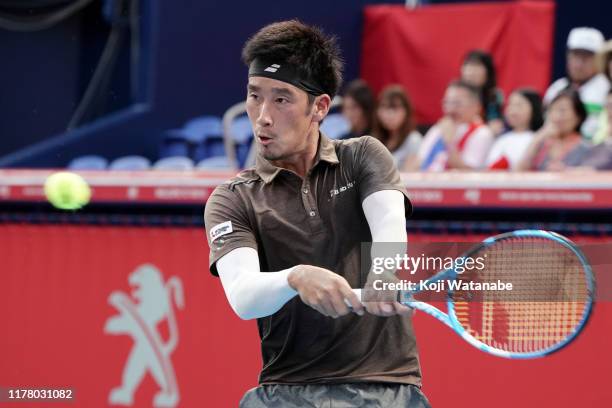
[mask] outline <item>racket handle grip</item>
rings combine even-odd
[[[362,296],[362,289],[358,288],[352,288],[352,290],[357,296],[360,301],[363,301]],[[402,293],[404,293],[405,292],[398,291],[397,300],[399,303],[402,299]],[[347,305],[347,306],[351,307],[349,302],[345,297],[344,301]]]
[[[352,290],[357,296],[360,301],[362,300],[361,297],[361,291],[363,291],[359,288],[353,288]],[[345,297],[344,301],[346,305],[350,308],[351,308],[350,302]]]

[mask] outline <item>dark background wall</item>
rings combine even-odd
[[[304,22],[318,25],[337,36],[346,62],[345,77],[349,79],[358,77],[360,44],[363,7],[368,4],[397,3],[402,1],[343,0],[337,1],[316,0],[305,2],[264,1],[240,3],[240,10],[236,10],[236,3],[213,1],[200,6],[178,10],[173,1],[164,3],[162,14],[166,16],[161,28],[164,34],[160,36],[160,77],[170,76],[174,79],[160,84],[160,108],[181,110],[180,117],[184,118],[203,113],[221,114],[227,107],[243,98],[245,93],[247,69],[240,60],[241,48],[247,38],[268,23],[297,17]],[[164,27],[170,15],[176,23],[173,28]]]
[[[73,155],[89,153],[93,148],[109,157],[132,153],[154,156],[161,129],[179,126],[188,118],[204,114],[222,114],[227,107],[243,98],[246,81],[246,69],[240,61],[240,50],[245,40],[263,25],[274,21],[296,17],[308,23],[316,24],[338,37],[346,63],[345,79],[349,80],[358,77],[363,7],[370,4],[405,3],[401,1],[354,0],[294,2],[265,0],[254,2],[200,1],[180,1],[141,0],[143,33],[145,45],[143,63],[141,96],[147,105],[109,123],[100,120],[67,135],[63,132],[92,72],[110,27],[100,14],[103,1],[96,1],[84,12],[51,29],[34,33],[17,33],[0,30],[0,54],[2,61],[0,73],[0,156],[44,140],[45,145],[0,158],[0,165],[63,166]],[[607,20],[612,13],[612,3],[592,0],[558,0],[553,78],[563,75],[565,39],[572,26],[587,25],[601,29],[607,38],[612,37],[612,27]],[[130,105],[125,57],[108,89],[114,95],[107,107],[108,111],[116,111]]]

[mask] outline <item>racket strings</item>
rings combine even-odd
[[[532,352],[548,349],[571,335],[582,320],[590,296],[582,264],[575,254],[569,249],[548,239],[511,237],[500,241],[473,254],[473,258],[481,256],[485,259],[485,268],[480,271],[474,269],[461,275],[457,279],[482,283],[499,282],[512,283],[512,290],[485,290],[481,291],[459,290],[454,292],[455,313],[460,324],[476,339],[492,347],[511,352]]]

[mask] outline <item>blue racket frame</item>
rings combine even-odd
[[[589,297],[581,319],[573,332],[565,339],[546,349],[535,352],[511,352],[492,347],[478,340],[462,327],[458,320],[452,298],[452,290],[447,291],[448,298],[447,303],[448,314],[429,304],[414,300],[413,296],[422,291],[403,291],[398,294],[398,299],[401,303],[429,314],[437,319],[452,329],[471,345],[487,353],[500,357],[511,359],[531,359],[545,356],[561,349],[571,342],[580,333],[587,323],[593,308],[596,286],[592,269],[582,251],[570,240],[554,232],[539,230],[517,230],[487,238],[477,246],[461,257],[465,258],[491,245],[498,241],[513,237],[530,237],[548,239],[556,242],[571,250],[580,261],[584,269]],[[452,268],[438,273],[424,282],[431,283],[446,279],[455,279],[457,275],[456,269]]]

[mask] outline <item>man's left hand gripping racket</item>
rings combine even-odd
[[[483,256],[487,259],[484,270],[473,270],[459,274],[453,269],[443,270],[425,281],[456,280],[480,282],[493,282],[499,280],[513,283],[513,290],[505,292],[492,291],[446,290],[447,314],[427,303],[417,301],[412,297],[420,291],[402,291],[398,293],[398,301],[413,308],[426,312],[452,329],[473,346],[492,355],[514,359],[525,359],[542,357],[560,349],[570,343],[585,326],[592,309],[595,291],[595,282],[592,270],[585,256],[573,242],[556,233],[537,230],[519,230],[488,238],[461,256],[474,258]],[[353,289],[361,296],[361,289]]]

